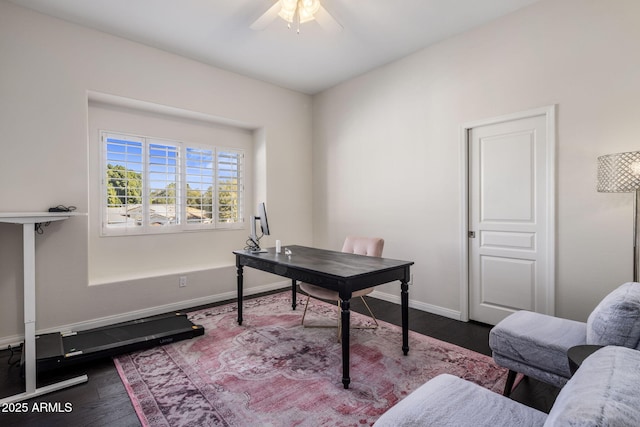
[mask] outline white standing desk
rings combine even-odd
[[[69,212],[58,213],[42,212],[28,212],[26,213],[0,213],[0,223],[6,223],[19,224],[23,226],[24,275],[24,312],[25,334],[23,351],[25,352],[25,381],[26,391],[0,400],[0,404],[16,402],[32,398],[85,382],[89,379],[84,375],[36,389],[36,341],[35,337],[36,317],[35,243],[35,224],[66,220],[72,216],[83,215]]]

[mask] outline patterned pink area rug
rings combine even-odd
[[[304,301],[299,298],[297,311],[291,311],[291,293],[286,292],[245,301],[243,326],[237,325],[236,303],[194,312],[189,316],[192,321],[205,327],[204,336],[115,358],[115,364],[142,424],[148,426],[364,426],[373,424],[381,414],[429,379],[441,373],[451,373],[500,393],[504,387],[507,371],[496,366],[491,358],[426,336],[409,332],[409,356],[403,356],[401,328],[381,321],[379,329],[353,329],[351,333],[351,385],[346,391],[342,386],[341,349],[335,329],[303,328],[300,323]],[[311,322],[326,323],[336,319],[337,307],[312,299],[307,317]],[[352,312],[352,324],[367,323],[367,317]]]

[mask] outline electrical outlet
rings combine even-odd
[[[187,285],[187,276],[180,276],[179,279],[179,287],[186,287]]]
[[[408,283],[408,285],[413,285],[414,281],[414,275],[412,272],[410,275],[410,279]]]

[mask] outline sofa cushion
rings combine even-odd
[[[624,284],[605,297],[592,312],[587,321],[587,343],[597,345],[614,345],[640,349],[640,283],[630,282]]]
[[[498,426],[542,426],[546,417],[545,413],[526,406],[472,383],[449,374],[441,374],[424,384],[381,416],[373,426],[378,427],[441,426],[461,427]]]
[[[576,373],[560,392],[554,404],[544,425],[548,427],[574,426],[623,427],[627,426],[634,427],[640,426],[640,409],[638,405],[640,398],[640,351],[624,347],[608,346],[597,351],[586,359]]]
[[[581,322],[546,315],[528,311],[519,311],[510,315],[499,323],[490,331],[489,344],[496,360],[500,365],[516,371],[522,372],[521,365],[535,366],[537,370],[550,372],[566,378],[571,377],[567,356],[567,352],[570,347],[586,344],[586,324]],[[502,362],[514,361],[513,366]]]

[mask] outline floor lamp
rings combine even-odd
[[[640,195],[640,151],[604,155],[598,158],[598,181],[597,192],[634,192],[633,215],[633,281],[638,283],[638,244],[637,240],[638,234],[638,206]]]

